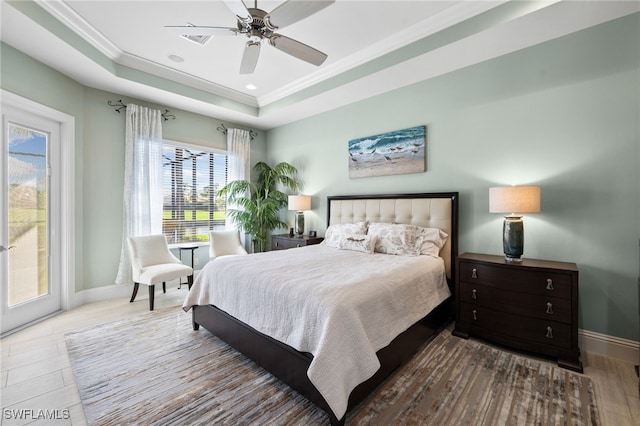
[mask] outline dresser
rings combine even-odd
[[[506,262],[504,257],[474,253],[465,253],[456,258],[457,269],[455,294],[456,302],[456,320],[453,335],[464,338],[475,336],[516,349],[556,358],[559,366],[579,372],[583,371],[578,343],[578,271],[575,264],[542,260],[525,259],[520,263]]]
[[[299,247],[307,246],[309,245],[318,244],[323,241],[323,237],[312,237],[307,235],[299,236],[291,236],[288,234],[277,234],[271,236],[271,250],[282,250]]]

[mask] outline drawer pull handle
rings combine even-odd
[[[472,289],[472,299],[477,300],[477,291],[476,289]]]
[[[546,289],[551,291],[554,290],[553,281],[552,279],[547,279],[547,284]]]
[[[475,279],[479,278],[477,276],[477,269],[475,268],[472,269],[472,273],[471,277],[473,278],[477,278]]]
[[[547,328],[547,332],[545,337],[548,338],[553,339],[553,336],[552,327],[548,326]]]
[[[554,311],[553,313],[552,303],[551,302],[547,302],[546,313],[552,315],[553,315]]]
[[[475,310],[472,311],[473,319],[476,320],[477,320],[477,311]]]
[[[277,240],[275,243],[275,247],[279,247],[279,243]]]

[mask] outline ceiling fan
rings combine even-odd
[[[253,73],[257,64],[261,46],[263,40],[267,40],[271,46],[297,58],[317,66],[321,65],[327,58],[326,54],[308,45],[275,32],[276,30],[301,20],[321,10],[335,2],[334,0],[295,1],[289,0],[277,7],[269,13],[257,8],[257,0],[255,0],[254,8],[247,8],[242,0],[223,0],[226,5],[237,18],[237,28],[225,27],[193,26],[166,26],[169,30],[183,36],[227,36],[243,34],[249,38],[245,46],[240,68],[240,74],[249,74]]]

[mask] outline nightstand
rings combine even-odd
[[[318,244],[323,241],[323,237],[312,237],[307,235],[299,236],[291,236],[288,234],[277,234],[271,236],[271,250],[283,250],[293,248],[301,247],[311,245]]]
[[[471,335],[489,340],[513,348],[556,358],[559,366],[579,372],[583,371],[578,343],[578,271],[575,264],[531,259],[525,259],[520,263],[506,262],[505,257],[465,252],[456,259],[456,321],[453,334],[466,339]]]

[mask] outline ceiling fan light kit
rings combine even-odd
[[[267,40],[268,44],[285,53],[317,66],[321,65],[327,58],[326,54],[308,45],[275,32],[282,27],[295,23],[316,13],[335,2],[334,0],[299,1],[289,0],[277,7],[269,13],[257,8],[257,0],[255,0],[254,8],[247,8],[241,0],[224,0],[225,4],[237,18],[237,28],[225,27],[191,26],[166,26],[167,29],[187,38],[213,36],[225,36],[243,34],[249,38],[246,44],[241,62],[240,69],[240,74],[250,74],[254,72],[259,56],[262,41]]]

